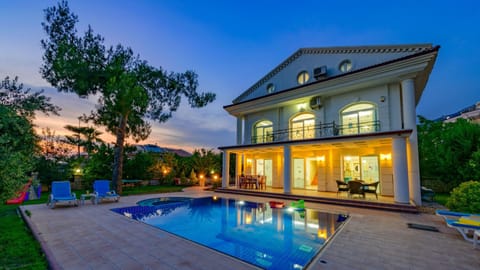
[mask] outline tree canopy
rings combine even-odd
[[[16,77],[12,80],[7,76],[4,80],[0,82],[0,104],[7,106],[18,114],[31,120],[34,116],[36,111],[40,111],[48,115],[50,113],[57,115],[61,109],[57,106],[50,103],[50,98],[43,95],[43,90],[32,92],[30,88],[24,89],[23,83],[18,83],[18,77]]]
[[[23,84],[18,82],[18,76],[12,80],[7,76],[0,84],[0,200],[5,200],[15,196],[23,184],[27,182],[30,174],[34,169],[35,162],[34,157],[38,151],[37,146],[38,138],[33,129],[32,121],[37,110],[47,114],[52,113],[57,115],[60,108],[50,103],[50,98],[43,95],[43,91],[32,92],[30,88],[24,89]]]
[[[215,94],[208,92],[201,93],[197,92],[198,82],[197,74],[191,70],[181,73],[169,72],[159,67],[152,66],[133,53],[133,50],[120,44],[108,47],[104,43],[104,37],[94,33],[90,25],[81,37],[76,28],[78,17],[70,11],[67,2],[63,1],[56,6],[45,9],[45,19],[42,25],[47,37],[41,41],[44,52],[41,70],[42,75],[46,80],[60,91],[76,93],[80,98],[95,95],[99,96],[96,108],[86,119],[97,125],[104,126],[106,130],[116,136],[116,141],[114,159],[113,181],[117,191],[121,193],[121,186],[117,183],[121,179],[123,159],[123,150],[125,138],[131,137],[137,141],[146,139],[151,131],[151,126],[148,120],[156,121],[161,123],[167,121],[178,108],[183,97],[187,99],[190,106],[196,108],[205,106],[215,99]]]
[[[465,181],[480,179],[480,125],[468,121],[464,119],[459,119],[455,122],[451,123],[445,123],[437,121],[431,121],[419,115],[418,137],[419,139],[419,157],[422,179],[434,179],[443,186],[436,187],[438,191],[449,191],[454,187]]]
[[[27,118],[17,114],[14,110],[3,105],[0,105],[0,200],[4,201],[14,196],[23,184],[27,182],[30,173],[33,169],[34,162],[33,157],[36,150],[36,137],[31,124]]]

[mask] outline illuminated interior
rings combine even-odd
[[[297,140],[301,139],[314,138],[315,136],[314,128],[315,126],[315,122],[314,115],[310,113],[305,113],[297,116],[291,120],[291,126],[292,130],[291,137],[292,140]]]
[[[376,120],[376,113],[374,105],[366,103],[360,103],[348,107],[341,112],[341,117],[343,128],[342,134],[347,135],[352,134],[367,133],[375,131],[373,124]]]

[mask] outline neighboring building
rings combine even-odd
[[[450,122],[454,122],[459,118],[463,118],[468,120],[474,123],[476,123],[480,124],[480,102],[478,102],[474,105],[472,105],[457,112],[449,115],[443,116],[435,120],[436,121],[442,121],[447,123]]]
[[[416,108],[435,62],[440,47],[429,44],[407,45],[313,48],[304,48],[298,50],[225,107],[226,111],[237,119],[237,145],[218,147],[224,152],[222,187],[229,187],[233,181],[238,181],[239,174],[265,175],[267,187],[289,194],[293,189],[337,192],[336,180],[362,179],[365,183],[380,181],[379,195],[394,196],[394,202],[421,204],[416,123]],[[236,153],[236,180],[229,179],[230,153]]]
[[[144,145],[136,145],[137,149],[137,150],[146,152],[157,153],[173,153],[181,157],[187,157],[192,156],[192,154],[182,149],[177,149],[162,147],[155,145],[151,144],[148,144]]]

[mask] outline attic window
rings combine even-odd
[[[273,93],[275,90],[275,85],[271,83],[269,85],[268,83],[266,90],[268,94]]]
[[[342,72],[349,72],[352,68],[352,64],[351,60],[345,59],[347,60],[343,60],[339,65],[339,70]]]
[[[301,71],[297,76],[297,81],[299,85],[302,85],[306,83],[307,81],[308,83],[309,77],[309,73],[306,71]]]

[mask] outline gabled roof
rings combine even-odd
[[[232,101],[233,104],[243,101],[244,98],[249,95],[293,62],[302,55],[314,54],[362,54],[385,53],[410,53],[414,54],[432,49],[432,44],[409,44],[405,45],[394,45],[372,46],[354,46],[332,47],[328,47],[320,48],[322,47],[310,48],[301,48],[294,53],[253,85]],[[378,63],[374,66],[377,66],[382,63]]]

